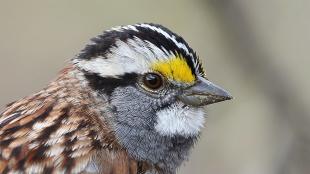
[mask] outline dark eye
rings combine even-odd
[[[144,85],[149,88],[153,90],[156,90],[162,87],[163,83],[163,80],[161,75],[154,73],[148,73],[144,75],[143,80]]]

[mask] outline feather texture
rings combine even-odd
[[[13,103],[5,109],[0,118],[0,173],[59,173],[99,173],[108,174],[113,173],[118,174],[133,173],[137,173],[137,161],[132,160],[124,150],[120,148],[107,122],[98,114],[98,110],[89,108],[97,104],[92,98],[91,94],[87,94],[77,78],[78,73],[74,73],[74,67],[68,67],[63,71],[58,79],[50,84],[47,88],[33,95]]]

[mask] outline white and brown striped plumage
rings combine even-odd
[[[201,106],[229,99],[228,93],[205,79],[203,70],[196,55],[183,39],[162,26],[153,24],[138,24],[111,29],[97,37],[60,73],[57,79],[53,81],[43,90],[8,105],[0,116],[0,173],[91,173],[114,174],[166,174],[172,174],[187,156],[189,150],[197,139],[204,120]]]
[[[74,73],[73,67],[69,67],[62,72],[57,80],[53,82],[45,89],[35,94],[13,103],[9,105],[1,115],[0,144],[0,173],[25,171],[28,173],[77,173],[83,171],[85,167],[96,155],[100,151],[105,150],[117,151],[119,148],[111,131],[108,127],[105,120],[99,120],[98,113],[94,108],[96,105],[90,93],[87,94],[76,77],[74,77],[79,75]],[[109,156],[106,160],[109,161]]]

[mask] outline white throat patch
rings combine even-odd
[[[161,135],[170,136],[180,135],[185,136],[193,136],[198,135],[200,131],[203,127],[205,120],[204,116],[205,112],[202,108],[195,108],[188,106],[187,106],[183,108],[183,104],[181,103],[175,103],[177,104],[173,104],[169,107],[164,109],[157,112],[157,122],[155,126],[156,131],[160,133]]]

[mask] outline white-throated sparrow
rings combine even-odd
[[[0,120],[0,173],[91,173],[114,174],[153,174],[157,173],[168,174],[173,174],[177,168],[188,155],[190,149],[195,142],[204,123],[204,105],[231,99],[227,92],[206,79],[202,66],[195,53],[181,37],[161,25],[144,23],[113,28],[94,38],[60,73],[57,79],[53,81],[44,89],[39,92],[12,103],[8,105],[1,115]]]

